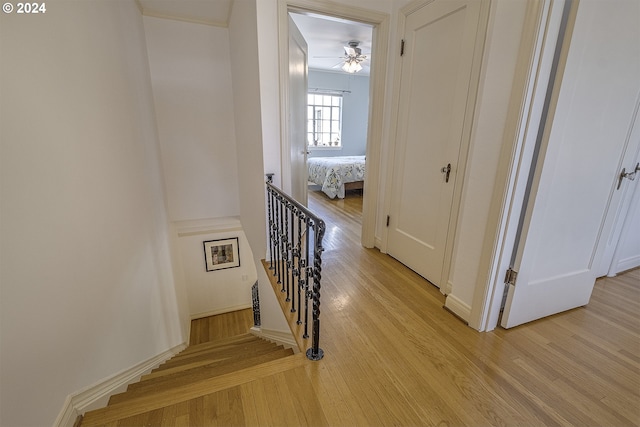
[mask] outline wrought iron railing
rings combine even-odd
[[[310,360],[320,360],[325,353],[319,347],[320,323],[320,300],[322,261],[321,256],[323,251],[322,242],[326,227],[324,221],[318,217],[297,201],[272,184],[272,174],[267,174],[267,200],[269,231],[269,249],[270,255],[269,268],[277,279],[277,283],[282,285],[281,292],[285,294],[292,313],[297,313],[296,323],[303,326],[303,339],[309,339],[309,326],[311,326],[311,345],[306,354]],[[313,310],[309,314],[309,304],[311,300]],[[308,324],[311,317],[311,325]]]
[[[261,324],[260,305],[259,298],[258,282],[256,281],[252,287],[252,305],[254,321],[254,326],[260,328]]]

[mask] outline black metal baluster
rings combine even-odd
[[[297,324],[299,325],[303,322],[301,321],[302,305],[302,300],[306,295],[306,285],[308,278],[307,263],[309,251],[308,240],[308,217],[304,216],[304,226],[305,226],[303,234],[305,238],[305,249],[303,257],[302,244],[301,242],[300,249],[301,253],[300,268],[300,279],[298,287],[298,309]],[[302,230],[302,223],[300,227]]]
[[[273,260],[273,276],[277,276],[277,261],[278,257],[277,248],[277,237],[275,232],[277,225],[276,223],[277,219],[277,193],[272,188],[272,206],[273,224],[273,228],[271,232],[273,244],[273,251],[274,255]]]
[[[300,299],[300,286],[301,268],[300,270],[302,236],[301,231],[301,222],[302,212],[296,208],[297,227],[296,228],[296,243],[294,257],[295,262],[294,275],[294,284],[295,288],[292,293],[292,303],[291,312],[299,311]],[[298,307],[296,307],[296,301],[295,296],[297,291],[298,299]]]
[[[289,220],[290,204],[285,200],[284,209],[284,226],[283,230],[284,250],[284,258],[285,274],[282,292],[286,292],[286,296],[285,301],[290,302],[290,288],[289,277],[290,263],[289,254],[291,249],[289,239]]]
[[[272,204],[272,227],[271,231],[272,247],[273,258],[272,263],[272,270],[274,270],[273,275],[276,275],[277,261],[278,257],[277,250],[277,238],[276,234],[277,226],[276,220],[277,204],[276,205],[277,200],[275,190],[274,192],[272,188],[271,198]]]
[[[308,219],[306,226],[307,233],[306,246],[306,254],[307,266],[305,270],[305,278],[304,297],[305,301],[304,318],[304,329],[303,338],[309,338],[308,331],[309,305],[310,292],[309,291],[309,280],[313,273],[313,266],[309,263],[310,257],[310,241],[311,235],[308,231],[311,229],[312,225],[311,219]]]
[[[287,240],[286,228],[287,218],[287,200],[283,198],[281,207],[282,207],[281,239],[282,241],[282,279],[282,287],[281,292],[286,292],[286,283],[288,278],[287,261],[288,257]]]
[[[273,192],[270,186],[267,186],[267,201],[268,223],[269,251],[269,255],[270,261],[269,269],[272,270],[274,269],[273,260],[274,256],[273,237],[273,210],[272,212],[273,205],[272,200]],[[267,183],[271,184],[273,181],[273,173],[268,173],[270,174],[266,174],[267,178]]]
[[[275,271],[277,278],[277,283],[281,283],[281,265],[280,261],[281,257],[280,248],[281,250],[280,236],[279,229],[278,225],[280,221],[281,197],[278,193],[276,196],[276,208],[275,212],[276,220],[276,225],[274,230],[274,234],[276,251],[276,260]]]
[[[296,224],[295,220],[297,216],[298,209],[294,206],[292,206],[291,217],[291,244],[292,246],[291,255],[291,305],[290,312],[295,312],[295,306],[296,302],[295,293],[295,287],[297,279],[297,264],[296,231]]]
[[[312,346],[306,352],[307,357],[312,360],[321,360],[324,354],[323,350],[319,348],[320,320],[321,273],[322,269],[321,262],[321,255],[323,251],[322,242],[323,236],[325,232],[325,223],[320,219],[316,224],[314,244],[314,263],[313,286],[312,294],[313,296],[313,321]]]
[[[261,321],[260,308],[259,297],[258,282],[256,281],[252,287],[252,305],[254,320],[254,326],[259,327],[261,326]]]

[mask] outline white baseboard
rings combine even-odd
[[[106,406],[109,398],[112,395],[125,390],[128,385],[138,380],[142,375],[146,374],[187,347],[187,343],[183,343],[132,367],[67,396],[64,405],[55,422],[52,427],[73,427],[78,416],[89,410],[95,409]]]
[[[282,345],[286,348],[292,348],[296,353],[300,351],[296,342],[293,336],[290,332],[286,332],[266,329],[254,326],[249,330],[252,334],[264,339],[277,343],[278,345]]]
[[[633,269],[639,266],[640,266],[640,255],[636,256],[635,256],[620,260],[619,260],[615,269],[616,273],[617,274],[621,272]]]
[[[191,314],[191,320],[193,320],[202,318],[231,312],[236,311],[252,308],[252,304],[250,303],[248,304],[243,304],[235,306],[218,309],[194,314]]]
[[[443,289],[442,287],[440,290],[444,295],[448,295],[452,293],[453,285],[451,281],[447,281],[447,282]]]
[[[455,295],[449,294],[446,298],[444,307],[449,310],[457,316],[466,322],[470,321],[469,320],[471,311],[471,307],[456,297]]]
[[[381,252],[382,253],[386,253],[386,251],[382,249],[382,239],[376,236],[374,238],[374,247],[378,248]]]

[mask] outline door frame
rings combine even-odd
[[[288,70],[288,12],[318,14],[367,24],[373,27],[369,92],[369,111],[366,154],[367,164],[365,171],[365,187],[363,193],[363,204],[361,242],[364,247],[371,248],[375,246],[376,214],[379,196],[379,181],[381,157],[385,87],[389,31],[389,14],[362,9],[334,3],[326,4],[302,0],[278,0],[278,17],[280,84],[281,166],[282,183],[291,182],[291,170],[289,156],[291,144],[288,137],[289,121],[288,99],[289,93],[287,70]]]
[[[467,166],[468,154],[470,150],[474,127],[479,90],[483,67],[483,62],[486,38],[489,26],[491,0],[481,0],[477,33],[472,62],[468,93],[466,103],[466,108],[457,163],[456,178],[448,227],[448,231],[442,270],[440,292],[446,295],[451,294],[452,286],[449,273],[451,268],[455,240]],[[403,61],[399,60],[395,63],[393,87],[391,124],[389,134],[395,137],[386,156],[387,169],[384,208],[384,212],[390,212],[395,170],[395,143],[399,131],[398,126],[400,103],[400,90]],[[408,15],[430,4],[434,0],[415,0],[400,9],[398,16],[398,39],[402,39],[406,30],[406,22]],[[383,253],[387,253],[389,228],[383,228],[380,249]]]
[[[518,243],[517,238],[520,231],[520,219],[528,190],[527,183],[535,154],[537,132],[544,109],[545,100],[553,72],[552,68],[563,11],[566,2],[574,2],[573,7],[577,7],[578,0],[536,0],[528,4],[516,72],[511,95],[509,111],[491,205],[490,215],[480,263],[491,267],[486,274],[478,277],[469,320],[469,326],[480,331],[491,331],[497,327],[505,295],[505,276],[513,261],[513,255]],[[565,45],[570,41],[570,28],[564,40]],[[561,67],[566,55],[566,50],[560,55]]]
[[[303,108],[304,122],[291,127],[285,128],[289,146],[287,166],[292,170],[301,168],[306,171],[309,150],[306,141],[307,124],[308,82],[308,45],[292,18],[288,15],[288,45],[287,90],[292,97],[287,97],[287,118],[299,115],[300,111],[291,110],[292,105]],[[308,204],[308,182],[300,183],[289,178],[282,183],[282,189],[306,207]],[[291,52],[304,52],[304,72],[302,78],[291,73]],[[301,106],[298,91],[304,90],[304,100]],[[295,65],[300,65],[299,60],[295,59]],[[294,133],[298,136],[299,140],[295,140]],[[295,85],[302,83],[301,88]],[[287,154],[284,150],[283,157]],[[303,165],[298,164],[302,160]],[[298,156],[302,155],[302,159]]]

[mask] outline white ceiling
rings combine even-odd
[[[343,72],[339,67],[342,63],[341,59],[345,54],[344,46],[348,46],[349,41],[358,41],[363,55],[370,56],[372,40],[372,27],[364,24],[328,17],[321,17],[317,15],[303,15],[295,13],[290,13],[292,18],[308,44],[308,64],[310,69],[329,70]],[[362,63],[363,69],[359,74],[369,74],[369,60]]]
[[[296,13],[290,14],[306,40],[309,48],[309,68],[341,72],[340,67],[332,68],[337,64],[341,64],[340,58],[345,55],[343,46],[347,46],[350,41],[359,41],[362,54],[369,55],[371,51],[372,27],[364,24],[318,15],[304,15]],[[232,6],[234,0],[139,0],[145,15],[151,16],[171,18],[220,26],[227,26]],[[362,64],[364,68],[359,74],[369,74],[368,60]]]

